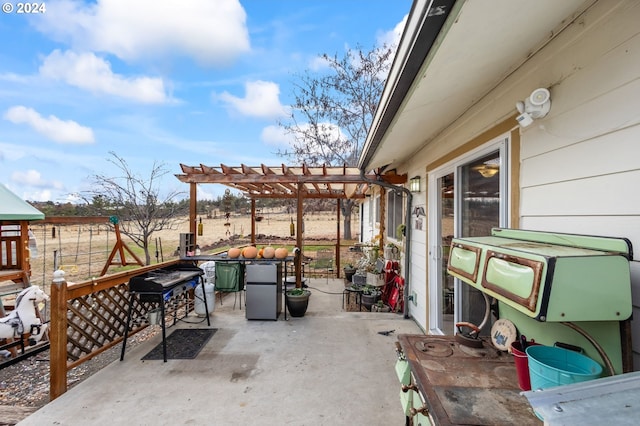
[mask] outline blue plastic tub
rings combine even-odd
[[[591,380],[598,378],[601,376],[603,370],[600,364],[588,357],[577,352],[558,347],[554,347],[539,345],[527,347],[526,351],[528,358],[529,369],[531,385],[531,390],[536,390]]]

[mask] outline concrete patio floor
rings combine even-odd
[[[279,317],[279,321],[246,320],[244,307],[233,309],[234,295],[226,295],[222,306],[217,298],[210,327],[219,329],[194,360],[142,361],[142,357],[161,341],[160,335],[127,352],[124,361],[116,361],[23,420],[18,425],[182,425],[402,425],[405,421],[399,398],[400,386],[394,371],[396,334],[423,334],[414,322],[394,313],[345,312],[342,307],[343,280],[311,279],[309,283],[312,293],[307,313],[303,318]],[[182,322],[168,329],[168,335],[176,328],[207,327],[206,321],[199,323]],[[195,322],[203,319],[192,315],[185,320]],[[394,330],[388,337],[378,333]]]

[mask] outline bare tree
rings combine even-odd
[[[282,156],[311,166],[326,165],[338,166],[343,165],[356,166],[383,90],[384,84],[395,48],[384,45],[364,53],[360,48],[346,50],[344,57],[320,55],[327,67],[321,72],[305,71],[294,84],[294,102],[289,116],[278,124],[294,137],[289,148],[277,153]],[[341,207],[344,219],[344,237],[351,240],[351,214],[354,204],[353,200],[342,200]]]
[[[94,199],[99,198],[105,200],[111,211],[115,211],[119,219],[119,224],[121,232],[131,238],[135,244],[144,250],[146,265],[151,264],[151,256],[149,244],[153,233],[165,229],[176,229],[180,218],[185,214],[184,203],[175,203],[176,198],[185,192],[173,191],[161,195],[160,190],[161,178],[169,173],[164,164],[154,162],[149,178],[143,178],[133,173],[125,160],[114,153],[110,152],[112,158],[108,160],[120,170],[121,175],[116,177],[109,177],[102,175],[92,175],[93,187],[88,193]]]

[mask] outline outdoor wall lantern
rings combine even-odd
[[[409,182],[409,188],[411,192],[420,192],[420,176],[416,176],[412,178],[411,178]]]

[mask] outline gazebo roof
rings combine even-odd
[[[0,184],[0,220],[9,221],[27,221],[44,219],[45,215],[34,207],[19,197],[8,189],[4,185]]]
[[[361,176],[360,169],[346,166],[338,167],[322,166],[312,167],[304,165],[297,167],[288,166],[283,164],[275,167],[263,165],[256,167],[244,166],[232,167],[222,164],[218,167],[207,166],[202,164],[198,166],[189,166],[181,164],[182,173],[175,176],[184,183],[217,183],[225,185],[245,193],[249,198],[296,198],[299,186],[304,190],[304,198],[363,198],[368,188],[367,179],[374,180],[381,180],[395,184],[401,184],[406,182],[408,176],[389,173],[382,175],[371,174],[365,175],[366,179]]]

